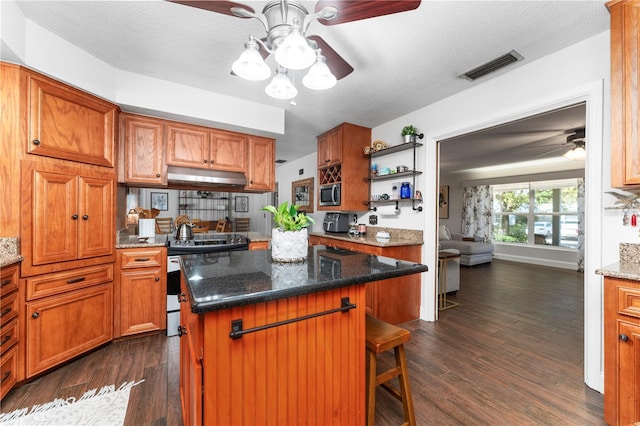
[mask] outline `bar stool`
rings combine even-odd
[[[373,317],[366,315],[366,341],[367,363],[367,426],[373,426],[375,414],[375,394],[376,386],[380,385],[403,403],[405,425],[416,426],[414,410],[409,384],[409,380],[404,348],[404,343],[410,340],[410,331],[390,324]],[[394,349],[396,366],[380,374],[377,374],[377,354]],[[386,383],[395,377],[399,377],[400,391]]]

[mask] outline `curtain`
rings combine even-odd
[[[579,272],[584,272],[584,259],[585,255],[584,250],[584,227],[585,205],[585,179],[583,178],[578,179],[577,192],[577,210],[578,228],[577,263]]]
[[[492,195],[490,185],[482,185],[473,187],[464,187],[463,192],[462,227],[461,227],[463,235],[480,237],[487,241],[491,241],[493,232],[492,225]]]

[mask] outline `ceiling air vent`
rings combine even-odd
[[[281,159],[277,159],[276,158],[275,163],[280,164],[284,163],[288,160]]]
[[[477,79],[523,59],[523,56],[514,50],[513,50],[508,53],[490,61],[482,65],[464,73],[460,77],[464,78],[470,81],[473,81]]]

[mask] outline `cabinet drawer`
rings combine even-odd
[[[18,289],[18,265],[13,265],[2,269],[0,273],[0,296],[4,296]]]
[[[1,327],[0,332],[0,354],[4,354],[9,349],[18,341],[18,322],[16,318]]]
[[[640,318],[640,289],[619,286],[618,289],[618,313],[624,315]]]
[[[162,248],[136,249],[129,249],[120,251],[120,268],[123,269],[143,268],[150,267],[158,267],[164,264],[163,259],[167,257],[165,249],[161,247]]]
[[[112,264],[82,268],[64,272],[50,274],[26,279],[26,296],[27,300],[31,300],[62,293],[99,284],[113,281],[114,273]]]
[[[8,296],[3,297],[0,303],[0,325],[7,324],[11,319],[17,318],[18,314],[18,293],[14,292]]]
[[[0,399],[2,399],[17,382],[17,374],[18,362],[17,351],[18,347],[15,346],[6,353],[0,356]]]

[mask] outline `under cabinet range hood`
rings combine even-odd
[[[233,172],[182,167],[174,166],[168,166],[167,180],[169,184],[174,183],[185,184],[199,186],[220,186],[243,187],[248,183],[244,174],[239,172]]]

